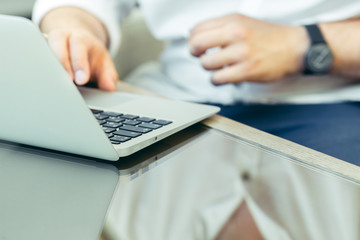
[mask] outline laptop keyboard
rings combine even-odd
[[[171,121],[159,119],[122,113],[118,113],[106,111],[91,109],[94,116],[98,121],[101,126],[108,137],[112,144],[116,144],[117,145],[152,131],[160,128],[164,126],[172,123]]]

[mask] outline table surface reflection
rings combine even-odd
[[[238,137],[233,134],[198,124],[115,164],[120,174],[120,181],[107,217],[104,232],[105,239],[213,239],[239,203],[245,200],[257,224],[265,239],[360,239],[359,230],[359,187],[357,179],[349,177],[349,173],[331,169],[335,164],[346,164],[339,160],[310,151],[313,156],[322,156],[325,162],[330,159],[330,169],[320,164],[313,164],[307,159],[300,159],[296,154],[290,155],[262,145]],[[355,165],[353,171],[359,171]]]
[[[55,240],[95,240],[100,236],[105,216],[117,185],[119,173],[117,168],[111,165],[63,154],[6,142],[0,140],[0,240],[44,240],[48,239]]]

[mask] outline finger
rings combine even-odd
[[[218,29],[213,29],[195,34],[190,37],[189,41],[190,49],[190,53],[194,56],[198,57],[205,53],[209,49],[216,47],[223,47],[228,45],[233,42],[242,40],[244,36],[244,31],[240,28],[233,30],[226,28],[220,28]]]
[[[82,39],[82,38],[76,35],[72,35],[69,41],[70,56],[72,69],[74,73],[74,80],[77,85],[83,85],[85,84],[89,81],[90,77],[90,70],[89,61],[88,50],[87,46]]]
[[[228,43],[226,39],[223,34],[226,34],[220,29],[212,29],[207,31],[198,33],[191,36],[189,40],[190,52],[192,55],[198,57],[205,53],[207,49],[208,49],[220,46],[224,46]]]
[[[198,32],[206,31],[210,29],[220,28],[222,26],[226,23],[226,17],[217,17],[219,18],[215,18],[208,20],[204,21],[198,24],[193,28],[190,31],[191,34],[200,33]]]
[[[208,53],[201,56],[201,63],[204,68],[208,70],[213,70],[221,68],[225,66],[232,65],[233,65],[242,61],[246,59],[248,54],[248,51],[245,45],[241,43],[237,43],[239,44],[232,44],[224,48],[223,48],[219,51],[212,53]]]
[[[245,81],[249,81],[251,80],[250,75],[250,64],[246,62],[241,62],[241,63],[229,66],[216,71],[212,76],[211,80],[214,85],[220,85],[230,83],[237,83]]]
[[[48,33],[48,43],[63,66],[68,73],[71,79],[74,79],[74,75],[72,69],[70,60],[68,44],[68,37],[66,34],[59,32]]]
[[[108,54],[105,54],[104,59],[100,62],[102,63],[100,68],[98,68],[96,75],[98,86],[100,89],[108,91],[115,91],[116,89],[116,83],[118,80],[118,75],[115,67],[113,62]]]

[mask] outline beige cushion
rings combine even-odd
[[[153,60],[158,60],[160,54],[164,46],[164,42],[159,41],[153,38],[144,21],[143,15],[139,9],[134,9],[129,16],[122,25],[122,42],[119,53],[114,58],[117,69],[119,73],[119,78],[122,79],[137,66],[145,62]]]

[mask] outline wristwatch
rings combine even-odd
[[[310,46],[307,51],[304,58],[304,74],[308,75],[312,75],[327,74],[330,69],[332,65],[333,61],[333,55],[322,34],[319,28],[316,24],[311,25],[306,25],[304,26],[307,31],[308,35],[310,39]]]

